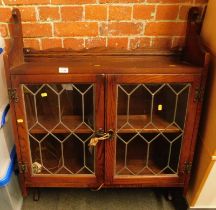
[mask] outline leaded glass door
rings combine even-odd
[[[151,185],[162,185],[165,179],[167,184],[170,182],[178,184],[183,182],[183,172],[184,163],[188,157],[189,152],[188,148],[191,143],[191,139],[196,108],[196,103],[191,99],[195,93],[195,87],[199,85],[199,77],[187,77],[167,75],[158,79],[158,76],[138,76],[134,75],[128,76],[109,77],[109,89],[111,89],[108,106],[113,108],[108,110],[108,114],[111,111],[113,116],[112,121],[108,119],[107,126],[115,131],[115,137],[112,141],[106,142],[106,151],[112,151],[112,157],[110,153],[106,153],[106,160],[107,164],[106,169],[110,168],[106,180],[118,184],[129,184],[133,183],[133,179],[138,179],[140,183],[151,183]],[[115,97],[111,100],[111,95]]]
[[[90,140],[94,135],[96,130],[104,127],[104,120],[103,116],[104,110],[104,93],[103,88],[104,84],[104,80],[103,76],[86,76],[81,77],[76,75],[70,76],[66,75],[58,81],[52,76],[48,81],[43,78],[38,78],[35,76],[33,81],[24,77],[19,77],[19,92],[21,100],[17,104],[21,107],[22,115],[18,121],[18,125],[25,126],[25,141],[28,155],[23,158],[28,165],[28,175],[27,179],[31,180],[36,179],[42,180],[45,176],[50,176],[50,182],[57,181],[61,181],[60,177],[77,184],[83,180],[84,185],[91,184],[97,186],[99,182],[103,179],[102,175],[104,162],[103,156],[97,154],[103,152],[103,141],[97,147],[90,151],[88,145]]]

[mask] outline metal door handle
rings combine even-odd
[[[99,129],[95,134],[95,137],[91,138],[90,142],[89,142],[88,146],[91,146],[89,147],[93,146],[95,147],[99,141],[103,141],[107,139],[111,139],[113,136],[113,132],[114,134],[113,130],[109,130],[106,134],[103,130]]]

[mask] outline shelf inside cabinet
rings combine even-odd
[[[73,158],[69,158],[64,160],[64,164],[65,166],[63,168],[61,160],[55,160],[51,159],[49,160],[45,160],[43,163],[44,165],[41,170],[40,173],[34,173],[34,175],[53,174],[57,175],[61,174],[70,175],[93,175],[94,173],[92,172],[93,168],[93,162],[87,163],[91,165],[90,166],[84,167],[82,162],[77,162],[79,161]]]
[[[35,123],[35,127],[34,125],[30,130],[30,133],[35,134],[46,133],[47,131],[43,128],[44,126],[47,130],[52,132],[53,133],[70,133],[72,130],[72,132],[81,133],[89,133],[93,132],[92,124],[91,121],[90,123],[87,117],[86,121],[88,122],[83,122],[81,116],[77,115],[63,115],[61,118],[61,123],[57,126],[56,126],[59,122],[59,120],[57,119],[49,118],[42,116],[38,116],[38,121],[43,127],[42,127],[38,124],[37,124],[32,120],[34,119],[29,120],[28,123],[29,125],[33,125]]]
[[[127,175],[145,175],[150,176],[158,174],[161,175],[175,174],[174,171],[167,169],[164,170],[165,167],[162,167],[157,164],[152,160],[149,160],[148,163],[148,168],[142,163],[145,161],[138,159],[131,159],[131,160],[127,162],[127,168],[129,169],[124,168],[124,160],[119,161],[116,165],[116,176]]]
[[[177,126],[173,125],[170,125],[170,123],[159,116],[157,115],[153,115],[152,118],[153,124],[149,124],[147,127],[147,125],[151,120],[151,119],[150,115],[128,115],[130,116],[124,115],[118,115],[117,118],[117,129],[119,133],[132,133],[136,131],[138,132],[149,133],[161,132],[172,133],[179,132],[180,130]],[[129,124],[125,122],[128,120]]]

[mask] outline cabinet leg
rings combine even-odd
[[[19,183],[23,197],[27,197],[28,195],[28,189],[25,184],[24,181],[24,179],[23,174],[18,174],[19,182]]]
[[[23,197],[27,197],[28,195],[28,189],[25,187],[20,187],[22,188],[21,192],[22,190],[22,195]]]
[[[39,188],[34,188],[33,197],[33,201],[39,201],[40,197],[40,192]]]

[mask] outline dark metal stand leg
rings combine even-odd
[[[39,188],[34,188],[33,197],[33,201],[39,201],[40,197],[40,192]]]
[[[168,191],[166,197],[168,201],[172,201],[173,199],[173,193],[170,191]]]
[[[165,195],[165,196],[168,201],[173,201],[171,200],[175,199],[176,193],[175,189],[170,188],[172,189],[167,189]]]

